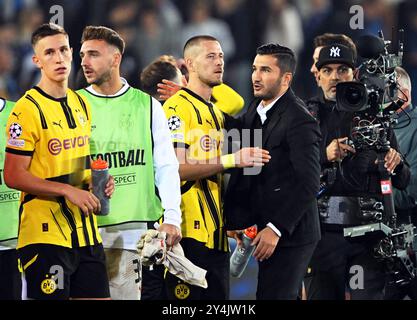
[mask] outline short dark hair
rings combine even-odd
[[[110,45],[112,45],[118,48],[121,54],[123,54],[125,49],[125,42],[117,32],[107,27],[101,26],[87,26],[84,30],[82,36],[81,43],[90,40],[102,40],[106,42]]]
[[[274,56],[277,60],[277,64],[280,69],[282,73],[290,72],[294,75],[296,67],[296,60],[294,52],[290,48],[285,47],[278,44],[270,43],[269,44],[265,44],[257,48],[256,53],[259,55],[270,55]]]
[[[184,55],[186,50],[187,49],[194,45],[196,45],[203,41],[215,41],[219,42],[215,37],[208,35],[197,35],[187,40],[185,44],[183,50]]]
[[[140,85],[142,90],[158,100],[157,84],[163,81],[163,79],[172,80],[178,75],[178,68],[172,63],[167,61],[157,60],[149,65],[141,72],[140,77]]]
[[[165,54],[156,58],[152,63],[159,61],[169,62],[175,66],[177,65],[177,61],[175,57],[173,55],[169,55]]]
[[[64,28],[56,24],[52,23],[45,23],[47,24],[43,24],[34,31],[31,36],[31,43],[33,47],[42,39],[49,36],[53,36],[58,34],[62,34],[68,37],[68,35]]]
[[[325,33],[315,37],[313,41],[314,45],[314,48],[327,46],[332,45],[337,43],[345,46],[349,48],[353,51],[354,60],[356,61],[357,57],[357,51],[356,46],[351,38],[343,34]]]

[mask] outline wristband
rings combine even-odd
[[[220,157],[220,161],[224,168],[224,169],[228,169],[236,167],[235,166],[235,158],[234,154],[228,154]]]

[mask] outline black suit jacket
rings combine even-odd
[[[263,229],[270,221],[283,233],[280,242],[281,246],[291,246],[304,244],[319,240],[320,236],[319,217],[317,207],[316,196],[319,190],[320,169],[319,152],[320,133],[318,124],[306,109],[304,103],[289,89],[275,104],[268,112],[266,122],[261,125],[256,109],[260,102],[258,98],[249,105],[248,111],[239,121],[240,129],[249,129],[262,128],[262,147],[270,152],[271,160],[263,167],[259,175],[245,175],[243,169],[234,169],[225,195],[224,210],[227,230],[243,229],[254,224],[258,225],[259,230]]]

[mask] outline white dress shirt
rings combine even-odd
[[[268,105],[264,106],[262,100],[260,103],[257,108],[257,112],[260,118],[262,125],[267,119],[267,113],[282,96],[285,92],[284,93],[275,99],[270,103]],[[274,226],[270,221],[268,224],[267,222],[267,227],[270,227],[280,238],[282,235],[279,229]]]

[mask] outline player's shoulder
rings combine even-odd
[[[186,106],[185,104],[186,100],[183,95],[183,90],[179,90],[179,91],[169,98],[163,103],[163,107],[166,112],[169,112],[169,110],[174,110],[172,111],[177,112],[180,110],[185,111],[183,110],[187,107]],[[181,106],[181,108],[177,108],[177,106]]]
[[[70,103],[74,103],[75,105],[73,106],[80,106],[87,111],[89,108],[90,110],[90,103],[87,97],[78,90],[77,91],[70,89],[68,89],[67,92],[67,96],[69,100]]]
[[[176,93],[168,99],[167,99],[163,105],[165,111],[171,110],[171,109],[175,108],[174,112],[177,112],[177,110],[181,110],[183,112],[188,112],[191,108],[195,107],[195,102],[196,104],[194,97],[190,95],[187,91],[186,91],[182,89]],[[176,108],[176,106],[180,106],[182,108]]]
[[[67,96],[70,98],[75,98],[83,100],[86,98],[81,95],[80,90],[75,91],[75,90],[68,88],[67,91]]]
[[[215,102],[217,107],[222,111],[230,115],[235,115],[243,109],[245,102],[242,96],[238,93],[232,88],[224,83],[213,87],[212,96],[212,101]]]
[[[33,112],[37,111],[40,107],[41,102],[37,91],[33,89],[29,89],[31,90],[26,91],[24,95],[18,99],[14,105],[13,109],[16,109],[25,110],[28,112]]]
[[[173,103],[175,103],[181,100],[182,99],[180,95],[180,93],[183,91],[181,90],[178,91],[173,95],[166,100],[163,104],[164,108],[167,105],[169,105]]]

